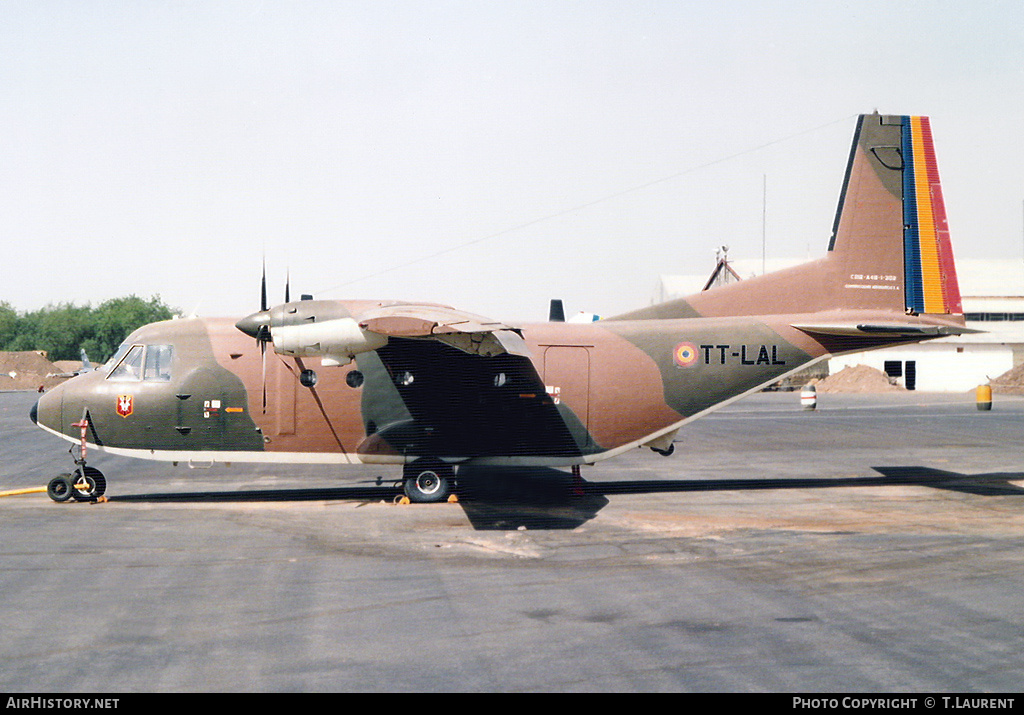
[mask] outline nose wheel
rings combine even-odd
[[[105,494],[106,482],[104,475],[96,468],[87,466],[83,466],[79,472],[73,473],[75,480],[72,485],[74,498],[79,501],[89,501],[97,499]]]
[[[55,477],[48,483],[47,494],[54,502],[64,502],[73,498],[77,501],[94,501],[105,494],[106,482],[104,475],[96,468],[83,465],[74,472],[61,474]]]
[[[64,502],[72,498],[74,488],[72,487],[74,475],[66,473],[55,477],[48,483],[47,490],[48,495],[54,502]]]

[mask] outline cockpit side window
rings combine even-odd
[[[169,345],[149,345],[146,349],[144,380],[149,381],[161,381],[165,382],[171,380],[171,367],[173,356],[173,346]]]
[[[133,345],[116,365],[110,373],[107,379],[117,381],[137,381],[142,379],[144,345]]]

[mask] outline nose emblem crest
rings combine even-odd
[[[117,414],[125,418],[129,416],[133,413],[133,395],[117,395],[116,410]]]

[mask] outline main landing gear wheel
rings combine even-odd
[[[410,464],[405,465],[403,472],[405,494],[411,502],[418,503],[441,502],[447,500],[451,492],[452,483],[454,478],[454,471],[451,466],[437,460],[420,459]]]
[[[64,502],[70,499],[75,491],[72,485],[75,475],[66,472],[55,477],[48,483],[47,490],[47,494],[54,502]]]
[[[81,473],[76,471],[71,476],[74,481],[72,485],[74,498],[79,501],[91,501],[99,498],[105,493],[106,483],[104,475],[97,469],[93,467],[84,466]]]

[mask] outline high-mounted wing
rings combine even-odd
[[[336,301],[301,301],[285,304],[247,316],[236,324],[239,329],[257,339],[272,340],[276,353],[298,357],[321,357],[324,365],[343,365],[349,363],[356,355],[377,350],[387,345],[389,338],[428,339],[441,341],[467,353],[484,356],[503,354],[527,355],[528,351],[517,330],[500,322],[443,305],[422,303],[352,304]]]
[[[358,319],[360,328],[376,334],[391,337],[436,339],[469,354],[491,356],[508,353],[515,355],[528,356],[528,350],[517,329],[493,320],[445,306],[422,304],[384,306],[361,314]]]

